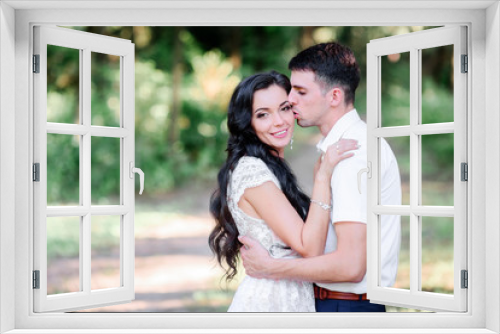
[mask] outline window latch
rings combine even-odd
[[[371,170],[371,163],[372,162],[368,161],[367,166],[367,168],[362,169],[358,171],[357,177],[358,185],[358,190],[360,194],[362,193],[361,188],[361,177],[363,173],[367,173],[367,177],[370,178],[371,178],[372,175]]]
[[[144,172],[139,168],[134,167],[134,163],[131,161],[129,164],[129,177],[132,179],[134,179],[134,173],[135,173],[139,174],[140,178],[140,190],[139,194],[141,195],[143,191],[144,187]]]

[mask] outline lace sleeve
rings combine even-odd
[[[245,190],[248,188],[256,187],[266,182],[271,181],[280,189],[281,189],[279,182],[276,177],[263,161],[261,159],[253,157],[244,157],[239,160],[237,167],[233,171],[231,182],[231,190],[229,194],[234,202],[238,203]]]

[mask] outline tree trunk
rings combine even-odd
[[[230,48],[231,52],[230,59],[233,66],[233,70],[236,70],[240,68],[242,63],[241,47],[241,43],[242,37],[241,27],[233,27],[232,30],[232,37],[230,43]]]
[[[167,142],[171,145],[178,141],[180,133],[178,125],[178,120],[181,113],[182,104],[181,97],[181,90],[183,71],[183,65],[182,61],[183,47],[182,43],[180,39],[180,34],[182,33],[183,27],[175,27],[174,34],[173,60],[172,75],[172,104],[170,110],[168,121]]]
[[[302,31],[300,41],[300,46],[301,50],[303,50],[315,44],[313,36],[313,33],[315,29],[315,27],[305,26],[307,27],[302,27]]]

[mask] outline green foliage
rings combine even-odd
[[[80,148],[79,138],[76,136],[53,134],[47,134],[47,205],[53,205],[64,204],[79,205],[79,192],[80,188],[79,181],[79,146]]]
[[[288,60],[303,48],[315,43],[336,40],[351,47],[356,55],[360,66],[362,79],[356,95],[356,107],[362,115],[366,113],[366,45],[369,40],[423,29],[423,27],[271,27],[73,27],[80,30],[133,40],[136,48],[135,76],[136,164],[146,173],[145,188],[150,195],[162,193],[198,179],[213,179],[225,158],[227,132],[225,125],[227,103],[234,88],[241,79],[256,72],[274,69],[287,74]],[[49,64],[48,85],[48,122],[79,123],[79,50],[51,46],[48,51]],[[92,125],[118,126],[119,122],[119,58],[95,53],[92,59]],[[424,61],[423,92],[423,123],[450,121],[442,118],[453,108],[450,67],[441,67],[450,56],[450,49],[429,50],[424,57],[441,59],[437,62]],[[50,141],[47,154],[51,170],[49,200],[55,203],[78,202],[78,165],[79,158],[77,138]],[[119,198],[118,161],[119,144],[112,140],[92,140],[92,184],[93,203],[105,203],[107,198]],[[403,56],[397,61],[390,62],[384,59],[383,109],[390,113],[392,123],[406,122],[409,104],[409,61]],[[436,137],[429,141],[433,148],[424,167],[424,174],[437,180],[449,178],[453,154],[453,142],[446,138]],[[392,147],[396,151],[404,151],[399,147]]]
[[[49,263],[53,260],[60,258],[78,258],[80,253],[80,231],[81,221],[80,217],[56,217],[47,219],[47,258]],[[120,216],[92,216],[91,221],[91,249],[93,256],[101,256],[114,251],[119,253],[120,241]]]
[[[80,231],[80,217],[66,217],[62,218],[59,217],[55,218],[47,218],[47,260],[49,264],[53,260],[60,257],[71,258],[78,258],[80,249],[79,245]]]

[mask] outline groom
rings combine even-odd
[[[341,138],[356,139],[360,146],[354,157],[345,160],[335,168],[331,181],[332,201],[331,218],[324,255],[316,257],[291,259],[274,259],[255,241],[248,237],[240,237],[240,241],[247,247],[241,247],[241,255],[247,275],[259,278],[300,280],[314,282],[314,289],[317,312],[384,312],[386,306],[372,303],[367,298],[366,267],[367,249],[367,203],[366,176],[361,183],[361,195],[358,190],[357,177],[358,171],[367,167],[367,134],[366,123],[361,120],[354,106],[355,92],[360,80],[360,71],[353,53],[348,47],[335,43],[325,43],[310,47],[296,55],[290,62],[292,90],[288,96],[298,123],[302,127],[316,126],[324,137],[317,145],[318,149],[325,152],[327,147],[337,142]],[[380,220],[381,228],[381,286],[392,286],[396,279],[400,241],[400,217],[395,215],[383,215]],[[385,140],[381,139],[380,193],[379,204],[401,205],[401,188],[399,171],[395,156]]]

